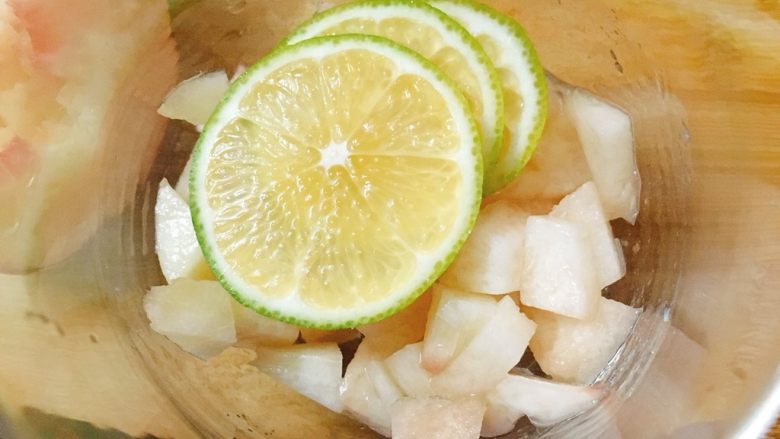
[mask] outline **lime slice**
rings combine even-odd
[[[478,131],[466,100],[451,81],[431,63],[405,47],[379,37],[352,35],[316,38],[291,46],[281,46],[235,81],[205,127],[194,151],[190,184],[190,203],[198,240],[212,270],[238,301],[262,314],[301,326],[329,329],[353,327],[381,319],[406,306],[422,293],[451,262],[473,225],[481,198],[482,167]]]
[[[504,98],[505,124],[502,146],[499,153],[497,166],[486,176],[484,192],[488,194],[499,190],[515,178],[530,159],[542,134],[547,112],[547,90],[543,70],[533,45],[520,25],[512,19],[486,6],[466,0],[429,0],[430,4],[441,10],[460,23],[478,40],[493,62],[501,80]]]
[[[491,61],[479,44],[464,28],[441,12],[425,4],[399,0],[367,0],[336,7],[315,16],[292,33],[284,43],[291,44],[316,36],[344,34],[368,34],[387,38],[412,49],[428,59],[436,65],[455,82],[466,97],[477,120],[482,139],[482,152],[486,178],[492,173],[502,144],[504,108],[500,81]]]

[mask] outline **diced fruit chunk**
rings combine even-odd
[[[467,291],[491,294],[504,294],[521,290],[524,249],[525,225],[528,214],[518,207],[507,201],[500,201],[488,205],[482,209],[472,232],[454,262],[440,279],[441,283]]]
[[[401,388],[407,396],[418,397],[426,397],[432,395],[431,380],[432,374],[423,368],[421,362],[422,343],[415,343],[406,346],[385,359],[385,363],[388,370],[395,381]]]
[[[484,436],[492,437],[504,434],[510,431],[519,418],[524,415],[528,417],[534,425],[542,427],[551,425],[580,413],[595,405],[600,395],[599,391],[593,388],[559,383],[539,378],[516,375],[507,375],[487,396],[487,408],[482,430]]]
[[[593,178],[597,187],[609,219],[621,217],[633,224],[638,214],[641,182],[636,163],[630,117],[626,113],[610,104],[578,88],[564,97],[564,106],[575,126]]]
[[[468,293],[436,284],[433,289],[433,302],[431,306],[422,349],[422,357],[421,361],[424,368],[432,373],[437,373],[444,369],[450,362],[471,340],[494,313],[496,308],[496,299],[490,296]]]
[[[270,348],[262,347],[257,349],[257,359],[253,361],[252,365],[315,401],[336,412],[341,412],[343,407],[340,396],[340,392],[342,365],[342,353],[335,343],[316,344],[296,345],[283,348]]]
[[[372,359],[367,362],[365,366],[365,372],[375,391],[380,400],[385,407],[390,408],[398,400],[404,396],[403,391],[397,384],[389,373],[384,363],[376,359]]]
[[[485,407],[484,402],[474,398],[451,400],[433,397],[427,398],[403,398],[392,406],[392,438],[397,439],[478,439]]]
[[[523,287],[521,291],[521,300],[524,305],[535,307],[578,319],[587,319],[595,314],[601,294],[594,266],[593,255],[587,230],[582,226],[576,223],[548,216],[530,216],[526,228]]]
[[[229,80],[227,74],[223,71],[217,71],[198,75],[185,80],[176,86],[167,96],[158,110],[159,114],[171,119],[184,120],[196,126],[203,126],[210,116],[229,87]]]
[[[358,330],[368,339],[375,349],[381,349],[384,357],[408,344],[421,341],[425,333],[427,316],[431,305],[432,297],[431,291],[427,291],[406,308],[386,319],[367,325],[359,327]]]
[[[279,346],[292,345],[297,340],[299,333],[299,329],[295,326],[263,316],[235,301],[232,302],[235,321],[237,336],[239,343],[252,346],[258,345],[269,346]]]
[[[386,436],[390,436],[390,403],[403,395],[403,391],[397,386],[384,367],[377,367],[382,357],[373,344],[364,339],[347,368],[341,386],[341,397],[345,410],[372,429]]]
[[[593,182],[587,182],[574,192],[565,197],[551,212],[551,216],[578,223],[584,227],[587,232],[593,254],[595,268],[598,276],[599,286],[603,288],[615,282],[624,276],[626,268],[621,247],[614,238],[611,227],[603,209],[596,186]]]
[[[527,314],[537,323],[537,330],[530,343],[531,351],[544,372],[557,380],[577,384],[590,384],[608,363],[626,339],[638,316],[639,310],[609,299],[601,298],[597,313],[592,319],[584,321],[570,318],[534,309],[526,309]]]
[[[195,234],[189,207],[182,197],[172,189],[167,180],[163,179],[160,183],[155,208],[155,231],[156,237],[155,248],[163,275],[169,283],[177,278],[213,279],[213,276],[203,256]]]
[[[493,314],[466,346],[442,372],[432,378],[432,387],[437,395],[455,397],[486,393],[496,386],[520,360],[534,332],[536,325],[524,315],[510,297],[504,297],[497,305]]]
[[[170,285],[153,287],[144,299],[144,308],[153,330],[165,336],[184,350],[203,359],[209,359],[236,342],[234,319],[231,307],[232,298],[217,281],[200,281],[188,279],[179,279],[173,281]]]

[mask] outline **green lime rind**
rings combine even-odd
[[[205,125],[192,153],[192,166],[189,178],[190,197],[189,202],[195,233],[205,259],[222,286],[241,304],[265,316],[302,327],[322,329],[336,329],[353,328],[383,319],[401,310],[413,302],[433,284],[453,261],[473,228],[478,214],[482,195],[483,166],[479,133],[476,122],[465,98],[452,81],[432,63],[410,49],[384,38],[365,35],[341,35],[313,38],[291,46],[280,46],[252,66],[233,82]],[[463,110],[456,117],[463,118],[468,134],[461,140],[471,146],[464,146],[460,152],[473,161],[472,180],[463,182],[474,188],[471,200],[465,199],[462,208],[463,216],[444,255],[424,273],[423,277],[412,289],[389,295],[398,299],[382,304],[381,309],[368,312],[343,312],[339,318],[335,318],[318,309],[317,317],[310,316],[303,317],[298,313],[280,309],[266,301],[254,299],[241,288],[233,275],[227,270],[218,250],[212,240],[208,225],[208,216],[210,212],[201,181],[208,161],[207,155],[213,144],[213,138],[232,115],[233,106],[240,100],[246,87],[257,82],[255,75],[287,57],[292,61],[297,53],[310,49],[345,46],[352,43],[361,44],[368,48],[389,48],[407,60],[414,62],[435,77],[441,87],[440,91],[448,93],[458,102],[456,108]]]
[[[521,94],[524,105],[523,111],[532,110],[521,117],[521,125],[526,124],[525,128],[516,138],[515,147],[510,146],[510,150],[501,158],[491,174],[486,176],[485,185],[483,192],[486,196],[500,190],[517,177],[528,162],[535,151],[543,132],[548,110],[548,91],[544,73],[537,51],[526,32],[517,21],[485,5],[469,0],[427,0],[431,5],[449,12],[447,6],[450,5],[467,9],[471,12],[491,21],[497,25],[496,29],[504,29],[510,38],[516,43],[520,53],[527,65],[527,72],[517,72],[520,80],[526,77],[533,77],[533,88],[536,95],[536,99],[528,99],[527,94]],[[464,22],[464,26],[473,33],[473,23]],[[508,50],[507,46],[502,46],[502,50]]]
[[[405,10],[402,17],[407,19],[418,17],[423,21],[425,17],[439,23],[448,31],[452,32],[461,43],[470,53],[462,53],[466,58],[473,57],[479,65],[483,67],[488,79],[480,88],[484,97],[489,98],[492,103],[483,101],[484,113],[479,119],[484,120],[486,116],[493,120],[489,138],[483,129],[483,143],[482,154],[485,171],[483,184],[487,184],[487,180],[495,171],[503,142],[505,119],[504,104],[500,78],[490,58],[476,39],[470,34],[466,28],[446,14],[423,1],[411,0],[362,0],[330,8],[315,15],[292,31],[287,37],[280,42],[279,46],[291,45],[312,37],[320,36],[317,27],[340,16],[349,17],[363,17],[362,11],[369,10],[373,12],[384,10],[390,11],[394,8],[401,8]]]

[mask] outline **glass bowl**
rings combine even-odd
[[[632,117],[643,187],[640,216],[635,226],[616,221],[613,226],[627,253],[628,276],[608,289],[607,295],[645,310],[627,341],[598,379],[611,392],[595,409],[542,431],[522,422],[508,437],[709,438],[722,437],[759,437],[773,422],[780,407],[780,94],[780,5],[773,1],[683,0],[494,0],[486,2],[517,18],[536,44],[551,86],[551,126],[555,126],[561,90],[572,85],[590,90],[624,108]],[[56,178],[47,176],[53,167],[32,167],[22,187],[0,180],[0,292],[0,437],[164,437],[281,438],[376,437],[374,432],[345,417],[331,413],[248,366],[245,351],[231,351],[208,363],[195,359],[150,329],[141,304],[146,289],[164,283],[154,251],[153,205],[160,179],[177,180],[198,133],[185,123],[164,121],[153,113],[166,91],[178,80],[218,68],[232,72],[261,58],[295,23],[336,2],[296,0],[182,0],[170,2],[170,26],[165,18],[165,3],[153,0],[123,1],[47,0],[49,19],[78,23],[79,11],[92,10],[97,28],[101,12],[119,18],[104,34],[120,58],[134,50],[108,97],[87,146],[54,159],[76,164],[57,168]],[[75,99],[98,88],[89,84],[70,92]],[[45,105],[52,97],[41,91],[31,102]],[[0,165],[9,163],[9,148],[0,151]],[[135,46],[121,43],[127,35],[138,38]],[[54,28],[66,36],[70,27]]]

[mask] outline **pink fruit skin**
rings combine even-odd
[[[166,2],[159,0],[140,0],[132,4],[107,0],[8,0],[0,0],[0,21],[7,20],[16,32],[17,41],[0,42],[0,55],[9,51],[18,60],[4,79],[11,84],[0,83],[0,94],[16,85],[32,90],[12,111],[19,112],[23,123],[5,125],[0,111],[0,139],[10,131],[11,140],[0,147],[0,247],[0,272],[23,272],[38,269],[61,261],[79,250],[96,231],[104,218],[120,212],[134,197],[137,185],[146,179],[164,132],[166,121],[156,113],[159,104],[177,79],[177,56],[169,27]],[[102,98],[98,125],[84,123],[96,108],[79,106],[81,97],[67,88],[70,83],[85,82],[78,74],[80,69],[106,70],[108,82],[73,86],[82,94],[94,93]],[[95,35],[102,35],[108,47],[116,35],[117,46],[125,50],[104,53],[108,61],[85,65],[67,62],[85,46],[95,51]],[[67,133],[90,132],[86,145],[67,143]],[[10,6],[11,16],[1,14],[4,6]],[[8,60],[0,56],[0,65]],[[100,90],[110,84],[108,92]]]

